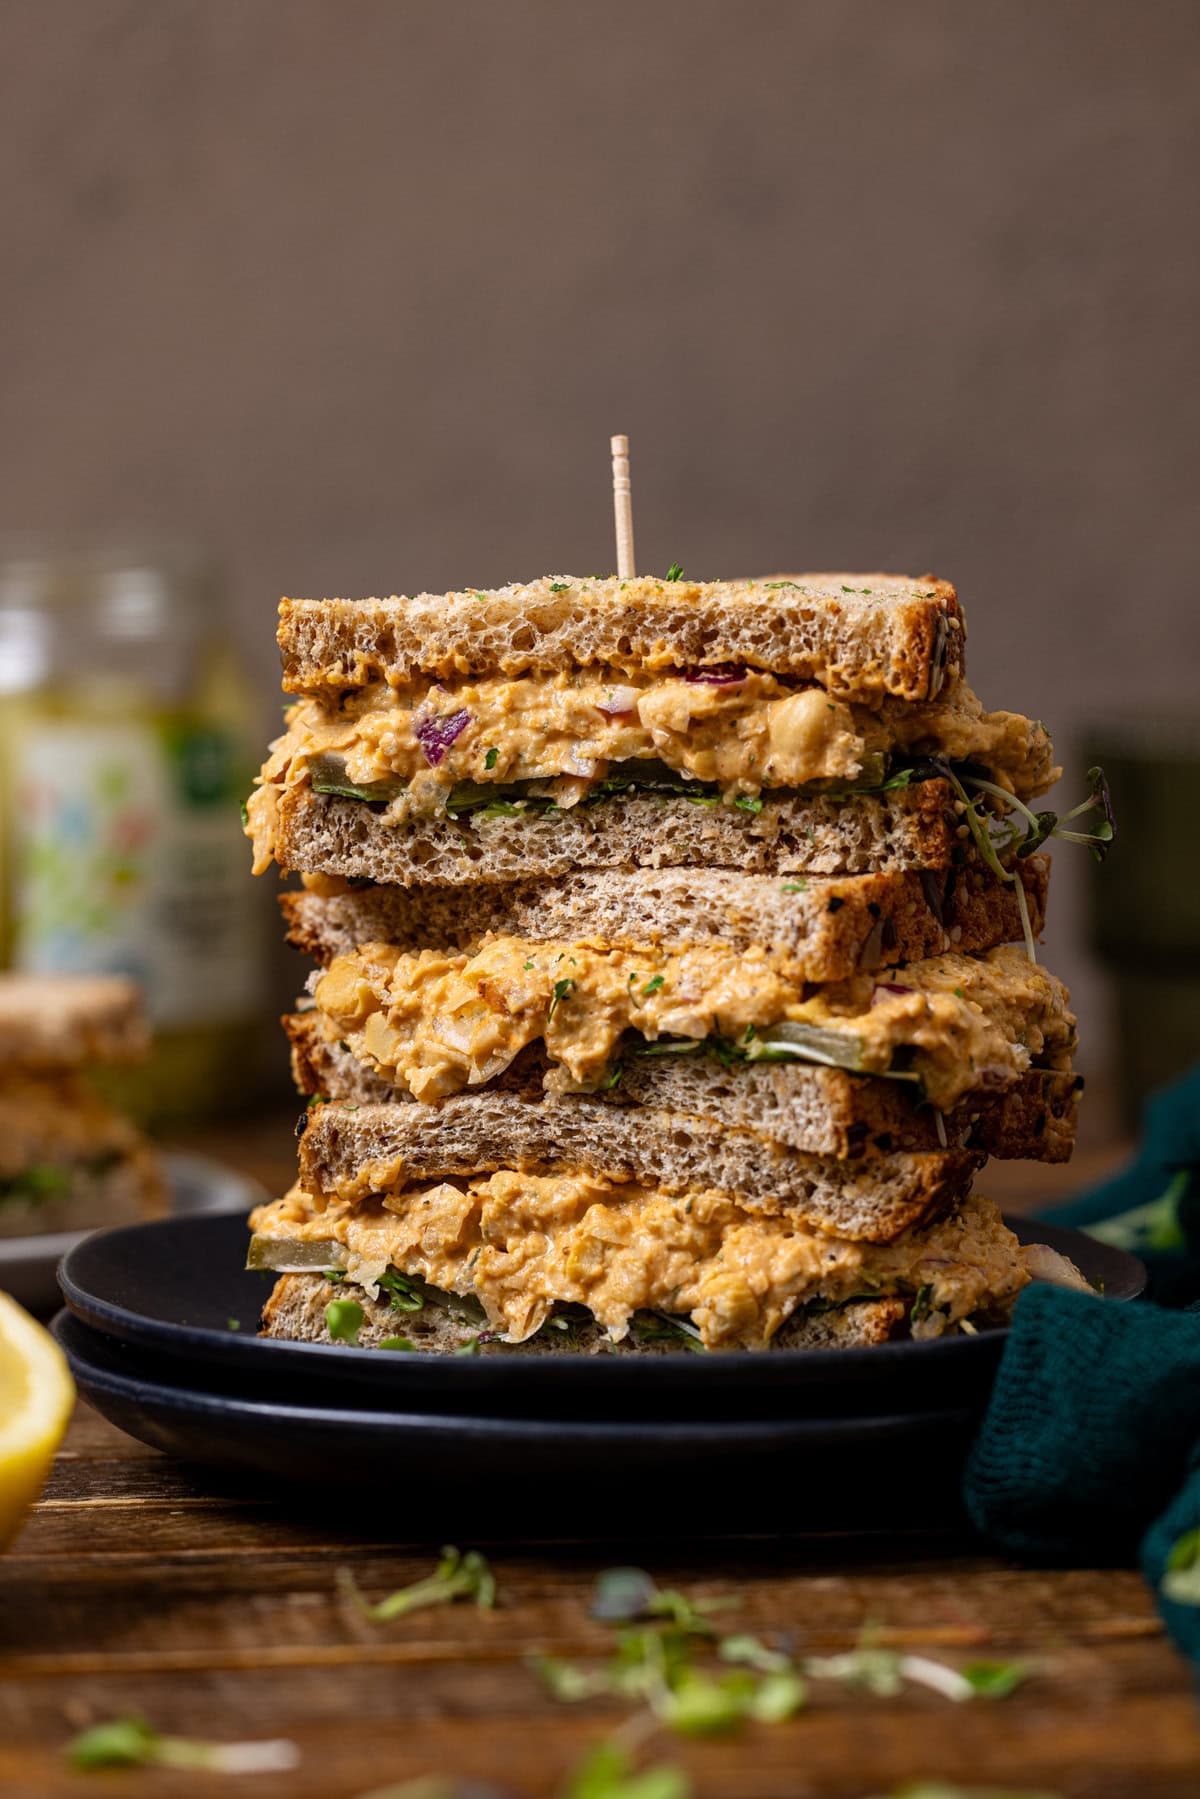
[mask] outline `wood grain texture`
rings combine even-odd
[[[355,1523],[353,1495],[298,1505],[280,1492],[183,1466],[145,1451],[81,1406],[42,1502],[0,1569],[0,1792],[54,1799],[127,1791],[153,1799],[207,1789],[209,1781],[151,1769],[102,1779],[68,1771],[60,1747],[82,1724],[138,1710],[162,1729],[227,1740],[283,1734],[302,1749],[297,1773],[220,1781],[229,1799],[344,1799],[425,1771],[492,1779],[526,1799],[554,1799],[569,1768],[629,1710],[599,1699],[571,1708],[548,1699],[525,1662],[533,1650],[581,1659],[605,1654],[612,1639],[586,1616],[590,1585],[599,1567],[632,1560],[695,1595],[737,1594],[727,1628],[787,1633],[800,1656],[849,1648],[869,1620],[884,1643],[922,1650],[954,1663],[981,1656],[1028,1658],[1034,1674],[1011,1700],[955,1706],[917,1688],[885,1701],[821,1682],[796,1721],[712,1742],[659,1737],[646,1750],[688,1767],[699,1799],[862,1799],[917,1776],[1045,1789],[1072,1799],[1191,1799],[1200,1787],[1200,1735],[1187,1670],[1165,1640],[1146,1589],[1132,1570],[1022,1569],[983,1555],[973,1541],[938,1530],[674,1544],[489,1544],[485,1509],[476,1540],[496,1566],[501,1600],[494,1614],[459,1604],[373,1627],[336,1593],[336,1570],[350,1566],[368,1594],[380,1594],[426,1573],[437,1544],[407,1542]]]

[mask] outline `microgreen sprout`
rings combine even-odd
[[[474,1599],[479,1609],[493,1609],[496,1598],[496,1581],[486,1557],[476,1551],[461,1552],[453,1546],[446,1546],[433,1573],[421,1581],[395,1591],[375,1603],[367,1602],[349,1568],[339,1569],[337,1577],[338,1589],[372,1623],[383,1623],[418,1610],[449,1603],[461,1598]]]
[[[85,1771],[153,1765],[231,1775],[289,1771],[299,1766],[300,1754],[294,1742],[283,1739],[221,1744],[161,1734],[140,1717],[125,1717],[97,1724],[81,1732],[66,1746],[65,1755],[72,1767]]]

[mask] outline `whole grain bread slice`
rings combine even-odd
[[[528,1098],[517,1092],[487,1089],[426,1106],[414,1102],[376,1105],[328,1104],[310,1108],[301,1120],[300,1179],[311,1195],[357,1204],[373,1192],[393,1191],[416,1183],[511,1169],[534,1174],[577,1169],[674,1192],[713,1190],[734,1198],[749,1211],[778,1215],[849,1240],[887,1243],[911,1226],[929,1221],[963,1199],[984,1157],[971,1151],[876,1155],[850,1161],[804,1154],[750,1131],[723,1127],[707,1120],[635,1106],[615,1108],[591,1096]]]
[[[641,1106],[754,1132],[795,1151],[844,1159],[898,1152],[932,1152],[942,1148],[971,1149],[999,1158],[1062,1162],[1071,1157],[1081,1080],[1070,1073],[1030,1071],[1007,1090],[973,1093],[943,1116],[944,1145],[932,1109],[914,1102],[909,1084],[855,1075],[844,1070],[797,1064],[767,1064],[726,1067],[711,1056],[653,1057],[634,1053],[623,1056],[619,1084],[594,1096],[608,1104]],[[408,1093],[359,1061],[347,1047],[325,1039],[315,1011],[293,1013],[282,1020],[292,1048],[292,1071],[301,1094],[363,1105],[412,1103]],[[537,1100],[551,1064],[539,1048],[531,1045],[491,1087]]]
[[[324,1311],[331,1302],[353,1296],[363,1309],[363,1320],[357,1335],[357,1347],[374,1349],[406,1341],[414,1352],[452,1355],[468,1348],[479,1354],[530,1355],[662,1354],[686,1348],[686,1344],[666,1330],[640,1331],[637,1322],[623,1341],[614,1344],[602,1327],[589,1317],[558,1317],[565,1330],[549,1325],[521,1344],[505,1343],[451,1306],[426,1305],[421,1311],[396,1314],[385,1297],[371,1299],[363,1290],[327,1282],[322,1275],[287,1274],[279,1278],[262,1310],[260,1336],[300,1342],[333,1343]],[[796,1311],[772,1340],[771,1349],[845,1348],[878,1344],[902,1332],[909,1308],[903,1299],[854,1302],[828,1311]]]
[[[323,695],[381,680],[399,682],[418,671],[445,677],[458,673],[554,671],[594,663],[621,670],[744,664],[825,685],[831,693],[870,704],[889,696],[916,701],[931,699],[964,662],[964,625],[954,588],[931,576],[811,574],[756,582],[554,577],[492,590],[362,599],[282,599],[278,634],[287,692]]]
[[[465,905],[455,888],[370,886],[344,894],[285,893],[281,901],[291,942],[324,962],[362,943],[384,941],[406,949],[468,947],[491,931],[536,940],[598,941],[625,947],[681,947],[716,942],[737,948],[764,947],[796,981],[832,982],[857,972],[957,950],[973,954],[1020,937],[1022,926],[1015,893],[971,856],[941,877],[928,871],[790,880],[689,868],[584,872],[549,880],[480,884]],[[1048,859],[1034,855],[1018,863],[1035,936],[1043,927],[1048,879]]]
[[[297,785],[279,790],[275,854],[281,867],[305,871],[329,871],[401,886],[422,883],[455,885],[534,877],[551,878],[577,870],[687,865],[786,875],[838,875],[949,867],[960,844],[948,783],[929,779],[885,793],[838,798],[764,794],[760,812],[666,795],[628,794],[566,809],[512,811],[497,815],[434,816],[399,826],[384,821],[381,807]]]

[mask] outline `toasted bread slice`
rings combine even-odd
[[[631,1055],[623,1059],[619,1085],[593,1096],[613,1105],[641,1106],[753,1132],[798,1152],[844,1159],[898,1152],[935,1152],[941,1148],[972,1149],[996,1158],[1064,1162],[1071,1156],[1082,1079],[1070,1073],[1029,1072],[1007,1091],[974,1093],[943,1116],[944,1145],[931,1107],[915,1104],[909,1085],[816,1066],[767,1064],[726,1068],[711,1056],[663,1057]],[[314,1011],[291,1014],[282,1021],[292,1047],[292,1071],[301,1094],[365,1105],[412,1103],[406,1091],[364,1065],[344,1046],[326,1041]],[[524,1052],[491,1087],[539,1099],[550,1064],[540,1048]]]
[[[369,1194],[419,1182],[514,1168],[534,1174],[582,1168],[616,1181],[639,1181],[674,1193],[710,1189],[733,1197],[747,1210],[778,1216],[854,1241],[890,1243],[901,1231],[937,1216],[963,1198],[984,1156],[969,1150],[871,1156],[852,1161],[805,1154],[746,1130],[639,1106],[613,1107],[590,1095],[556,1099],[529,1098],[515,1091],[486,1089],[425,1106],[413,1102],[376,1105],[330,1104],[311,1107],[301,1119],[300,1175],[305,1189],[315,1197],[358,1202]]]
[[[399,827],[386,823],[377,807],[299,785],[279,791],[276,854],[282,867],[304,871],[324,870],[404,886],[420,883],[458,885],[536,877],[552,878],[579,870],[687,866],[779,875],[843,875],[948,868],[961,846],[948,783],[929,779],[895,791],[845,798],[764,795],[759,813],[728,806],[702,806],[684,797],[629,794],[573,808],[497,815],[428,816]]]
[[[362,1307],[364,1316],[357,1338],[358,1347],[375,1349],[406,1340],[417,1353],[454,1354],[465,1350],[483,1355],[606,1354],[664,1354],[696,1347],[655,1319],[657,1328],[640,1328],[636,1320],[629,1336],[616,1343],[594,1319],[561,1313],[558,1328],[552,1323],[521,1344],[507,1343],[448,1306],[427,1305],[419,1312],[397,1314],[385,1298],[372,1299],[360,1289],[331,1284],[321,1276],[288,1274],[278,1279],[262,1312],[260,1336],[274,1339],[333,1344],[324,1310],[331,1302],[353,1296]],[[797,1311],[772,1339],[771,1349],[848,1348],[879,1344],[903,1332],[910,1303],[897,1299],[855,1302],[828,1310]]]
[[[622,670],[742,664],[822,684],[834,695],[873,704],[888,696],[917,701],[930,700],[964,664],[964,624],[953,586],[933,577],[821,574],[752,582],[552,577],[495,590],[369,599],[282,599],[278,634],[287,692],[323,695],[385,679],[396,683],[417,671],[445,677],[455,673],[554,671],[595,663]]]
[[[547,880],[480,884],[464,906],[456,888],[371,886],[344,894],[286,893],[281,899],[291,942],[323,961],[368,941],[388,942],[403,948],[466,948],[491,931],[537,940],[593,940],[633,948],[654,944],[668,948],[717,942],[736,948],[760,946],[772,953],[795,981],[828,982],[859,972],[956,950],[969,954],[1019,939],[1023,930],[1015,893],[972,857],[942,876],[920,871],[781,881],[771,876],[689,869],[589,872]],[[1044,925],[1049,859],[1032,856],[1017,863],[1035,936]]]
[[[127,1060],[145,1053],[149,1036],[139,988],[133,981],[117,976],[39,975],[8,973],[0,975],[0,1064],[49,1069],[78,1067],[86,1063]]]

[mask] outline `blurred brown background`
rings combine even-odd
[[[226,566],[233,623],[267,697],[274,679],[273,610],[278,593],[405,591],[612,565],[607,434],[631,433],[640,564],[708,576],[802,567],[933,569],[957,581],[970,615],[973,676],[985,699],[1046,717],[1074,768],[1081,732],[1115,703],[1194,710],[1200,615],[1192,593],[1198,439],[1195,333],[1200,310],[1200,9],[1190,0],[1009,0],[999,6],[916,0],[444,0],[4,0],[0,65],[0,530],[28,532],[164,530],[209,543]],[[1048,959],[1077,989],[1090,1071],[1105,1059],[1104,995],[1081,946],[1082,852],[1060,851]]]

